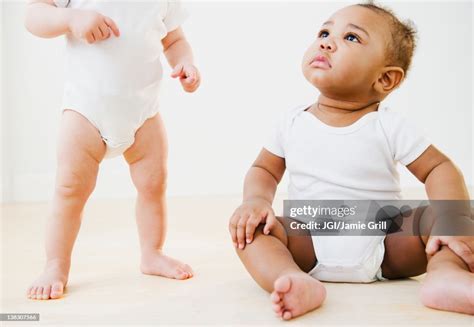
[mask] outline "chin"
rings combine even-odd
[[[305,77],[309,83],[319,90],[329,88],[334,84],[328,76],[325,76],[324,72],[318,71],[313,71],[308,74],[304,73]]]

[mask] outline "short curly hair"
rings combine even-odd
[[[387,18],[389,25],[390,23],[391,40],[386,48],[388,64],[402,68],[406,75],[410,67],[417,42],[417,32],[414,23],[410,20],[400,21],[393,11],[387,8],[377,4],[373,1],[366,1],[368,2],[356,4],[358,6],[363,7],[371,10]]]

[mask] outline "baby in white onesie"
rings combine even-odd
[[[326,297],[325,287],[320,281],[365,283],[381,280],[415,276],[428,271],[421,292],[421,300],[427,307],[474,314],[472,286],[474,282],[474,238],[469,233],[464,236],[430,236],[434,216],[432,208],[419,208],[419,229],[424,231],[419,235],[343,236],[313,235],[306,231],[290,233],[291,218],[275,218],[272,205],[277,186],[286,169],[289,175],[289,200],[397,200],[402,198],[396,164],[404,164],[425,186],[429,198],[440,200],[469,200],[463,177],[450,160],[438,150],[395,110],[387,109],[379,103],[401,84],[409,68],[415,46],[415,33],[410,24],[401,22],[391,11],[372,4],[361,4],[343,8],[335,13],[325,22],[303,58],[302,68],[305,78],[321,92],[316,102],[289,110],[279,120],[276,128],[246,176],[243,202],[230,218],[229,229],[238,255],[249,272],[260,286],[271,293],[272,306],[277,316],[287,320],[319,307]],[[415,219],[404,219],[402,229],[411,229]],[[471,214],[468,209],[462,216],[470,218]]]
[[[138,193],[136,209],[137,221],[141,250],[141,271],[145,274],[158,275],[176,279],[186,279],[193,276],[193,271],[189,266],[163,254],[162,249],[166,232],[166,205],[165,198],[167,171],[167,145],[165,129],[159,114],[159,92],[162,76],[161,53],[165,55],[173,71],[171,76],[179,79],[185,92],[194,92],[200,85],[200,75],[193,62],[192,51],[180,26],[186,15],[179,1],[149,1],[34,0],[27,5],[25,25],[30,32],[38,36],[48,38],[65,35],[67,39],[66,62],[66,78],[63,99],[61,130],[59,138],[57,174],[52,213],[47,227],[46,248],[47,261],[44,271],[27,291],[28,297],[34,299],[53,299],[61,297],[68,279],[72,250],[80,225],[83,208],[95,185],[99,164],[104,158],[123,155],[130,167],[131,176]]]

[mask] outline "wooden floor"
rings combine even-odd
[[[52,301],[32,301],[25,297],[26,287],[42,269],[44,260],[43,250],[45,218],[48,212],[48,205],[43,203],[3,205],[2,210],[2,268],[1,313],[40,313],[40,322],[32,322],[25,325],[52,324],[60,325],[143,324],[157,324],[270,325],[287,324],[275,317],[271,309],[268,294],[258,287],[244,269],[234,252],[227,232],[227,220],[241,199],[224,197],[169,198],[169,231],[166,246],[167,253],[189,263],[195,269],[195,277],[184,282],[143,275],[138,270],[139,257],[138,242],[134,218],[134,200],[91,201],[86,208],[82,228],[75,247],[72,268],[65,298]],[[341,324],[350,325],[384,325],[388,324],[419,325],[473,325],[473,316],[438,311],[426,308],[419,302],[418,293],[422,278],[376,283],[367,285],[325,283],[329,296],[321,308],[288,324],[317,326]],[[17,321],[4,325],[21,326]]]

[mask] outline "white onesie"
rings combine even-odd
[[[289,174],[289,200],[391,200],[402,199],[398,173],[396,167],[397,161],[406,166],[420,156],[430,144],[410,123],[397,113],[384,108],[367,114],[351,125],[344,127],[334,127],[327,125],[305,109],[310,106],[302,106],[286,112],[282,117],[264,147],[272,153],[285,159],[287,170]],[[382,278],[380,269],[384,254],[384,236],[312,236],[313,244],[318,262],[310,274],[319,280],[345,282],[369,282]]]
[[[111,18],[120,30],[120,37],[115,37],[112,32],[110,38],[91,44],[67,34],[65,85],[63,99],[63,108],[74,110],[86,117],[98,130],[107,146],[106,157],[113,157],[121,154],[134,143],[135,133],[144,122],[158,112],[158,102],[159,88],[162,77],[162,69],[160,58],[163,51],[161,41],[168,33],[179,27],[186,16],[178,1],[144,0],[140,1],[82,0],[55,0],[56,6],[95,11]]]

